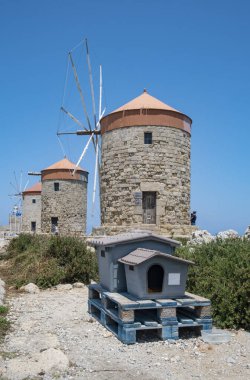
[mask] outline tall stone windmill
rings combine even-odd
[[[150,229],[166,235],[188,235],[192,229],[190,225],[190,141],[192,120],[185,114],[171,107],[150,95],[145,90],[142,94],[101,119],[102,154],[100,182],[101,186],[101,210],[102,226],[110,233],[132,229]]]

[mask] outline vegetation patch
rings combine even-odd
[[[4,306],[0,306],[0,342],[2,342],[10,327],[10,322],[4,317],[7,315],[8,311],[8,307]]]
[[[249,268],[250,258],[250,242],[248,239],[236,238],[223,240],[217,239],[209,243],[195,246],[185,246],[177,249],[177,255],[184,258],[194,261],[196,265],[190,267],[188,276],[187,287],[188,291],[208,298],[212,301],[213,317],[216,326],[224,328],[239,328],[250,329],[250,311],[249,306],[250,284],[250,272]]]
[[[0,305],[0,316],[6,316],[8,312],[8,307],[6,306]]]
[[[9,261],[8,277],[6,281],[8,285],[12,285],[19,287],[28,283],[32,282],[42,288],[45,288],[56,285],[59,283],[71,283],[80,281],[86,284],[90,283],[91,279],[96,280],[98,271],[96,257],[94,253],[87,247],[86,242],[78,238],[72,237],[48,236],[22,234],[11,241],[7,249],[7,258]]]
[[[4,337],[7,333],[10,327],[10,322],[5,318],[1,316],[0,317],[0,342],[2,341]]]

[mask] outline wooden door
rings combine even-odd
[[[143,223],[146,224],[156,224],[156,192],[143,192]]]

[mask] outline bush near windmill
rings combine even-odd
[[[73,283],[79,281],[88,284],[91,279],[97,279],[97,265],[95,257],[84,241],[78,238],[72,237],[49,236],[41,235],[21,234],[19,237],[12,239],[7,249],[8,269],[8,273],[6,273],[6,280],[7,284],[18,288],[23,285],[27,284],[31,282],[42,288],[46,288],[61,283]]]
[[[227,328],[243,328],[249,330],[250,326],[249,296],[250,288],[250,272],[249,268],[250,256],[250,240],[246,238],[237,237],[222,240],[218,238],[204,244],[189,246],[185,246],[177,249],[177,255],[190,260],[194,260],[196,264],[190,268],[187,284],[188,290],[201,295],[210,299],[212,304],[214,322],[218,327]]]

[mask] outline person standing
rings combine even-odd
[[[196,220],[197,218],[196,211],[193,211],[191,214],[191,225],[196,225]]]

